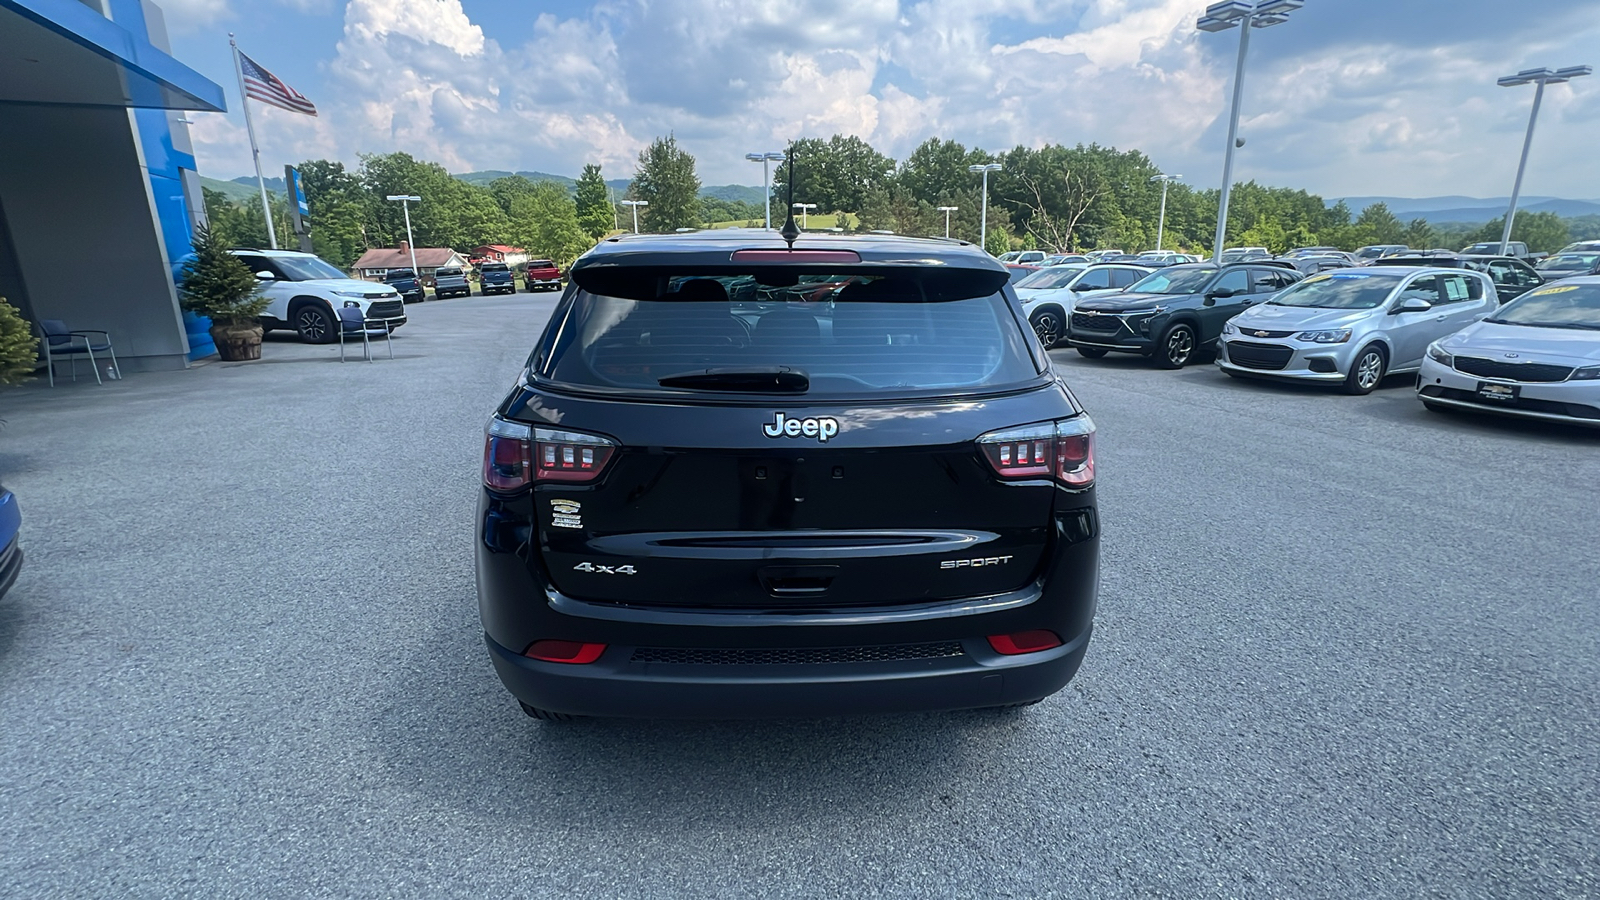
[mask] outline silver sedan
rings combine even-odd
[[[1387,374],[1417,371],[1431,342],[1473,324],[1494,310],[1497,302],[1494,284],[1482,273],[1460,269],[1371,267],[1339,270],[1312,276],[1234,317],[1224,326],[1216,364],[1230,376],[1302,380],[1340,385],[1348,394],[1370,393]]]
[[[1431,345],[1418,375],[1418,398],[1431,410],[1456,409],[1600,427],[1600,276],[1585,276],[1534,289],[1503,307],[1488,318]]]

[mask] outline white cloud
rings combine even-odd
[[[474,22],[458,0],[351,0],[317,99],[324,116],[314,122],[274,111],[261,136],[271,158],[300,159],[320,153],[353,162],[356,153],[405,150],[456,169],[530,169],[573,174],[586,162],[602,162],[609,177],[624,177],[648,140],[671,131],[698,158],[705,183],[754,181],[744,152],[778,146],[791,137],[854,133],[898,158],[932,135],[1000,151],[1019,144],[1095,142],[1145,151],[1157,164],[1200,185],[1214,184],[1220,167],[1235,35],[1200,35],[1192,26],[1204,0],[608,0],[501,23]],[[1489,0],[1454,0],[1460,9],[1445,21],[1392,1],[1348,0],[1344,5],[1310,4],[1287,25],[1255,33],[1241,125],[1248,142],[1237,163],[1238,177],[1336,194],[1503,194],[1530,98],[1493,88],[1493,74],[1534,64],[1578,62],[1600,36],[1600,26],[1577,0],[1546,0],[1551,8],[1517,34],[1489,34],[1470,24]],[[1600,139],[1600,85],[1550,89],[1528,190],[1570,196],[1600,195],[1580,148]],[[249,160],[221,125],[196,130],[204,160]],[[225,0],[167,0],[197,16],[227,14]],[[315,9],[327,0],[278,0]]]

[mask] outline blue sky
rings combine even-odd
[[[355,162],[358,153],[403,150],[445,163],[451,170],[528,169],[575,175],[585,162],[600,162],[608,177],[627,177],[642,146],[670,130],[697,158],[703,183],[759,183],[759,169],[741,159],[746,151],[779,148],[791,137],[854,133],[898,159],[931,135],[997,150],[1023,144],[1095,142],[1144,151],[1163,168],[1203,187],[1218,183],[1237,33],[1201,34],[1192,25],[1206,3],[1193,0],[596,0],[164,0],[176,55],[229,89],[230,114],[194,117],[197,154],[205,174],[229,178],[250,171],[227,42],[231,30],[247,53],[319,104],[317,120],[255,106],[264,160],[275,172],[286,162],[319,156]],[[1600,0],[1539,0],[1536,14],[1504,18],[1504,0],[1309,0],[1288,24],[1253,32],[1236,176],[1334,195],[1508,194],[1534,90],[1496,88],[1495,77],[1529,67],[1600,63]],[[1548,89],[1524,191],[1536,195],[1600,199],[1600,169],[1591,160],[1600,141],[1600,77]]]

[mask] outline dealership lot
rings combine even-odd
[[[1591,896],[1599,889],[1600,687],[1600,555],[1592,552],[1600,434],[1424,411],[1404,377],[1366,397],[1227,379],[1209,363],[1170,373],[1139,359],[1052,353],[1098,425],[1105,559],[1098,629],[1082,671],[1064,692],[1027,711],[795,722],[683,723],[600,721],[553,726],[525,719],[492,674],[476,621],[471,544],[483,420],[514,377],[555,299],[520,295],[411,306],[391,360],[338,364],[337,348],[270,339],[261,362],[0,394],[0,476],[22,501],[28,564],[0,611],[0,887],[15,895],[219,894],[701,896]]]

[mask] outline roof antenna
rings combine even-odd
[[[788,212],[787,219],[780,232],[791,250],[796,239],[800,236],[801,232],[795,221],[793,212],[794,208],[794,175],[796,154],[794,141],[790,143],[787,165],[788,171],[788,198],[787,202]]]

